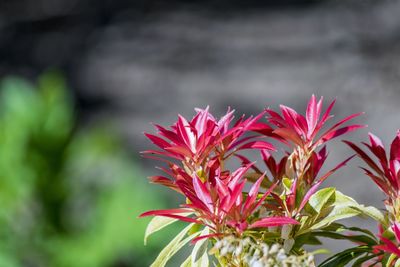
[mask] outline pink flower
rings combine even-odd
[[[396,136],[392,142],[390,149],[389,158],[387,158],[384,145],[379,138],[371,133],[369,133],[370,144],[362,143],[370,150],[377,160],[377,163],[360,148],[353,143],[348,141],[343,141],[350,146],[369,167],[370,169],[362,168],[365,172],[392,201],[400,197],[400,131],[398,131]]]
[[[274,186],[264,193],[259,198],[259,191],[263,176],[262,176],[253,184],[246,197],[244,197],[244,188],[246,181],[243,176],[252,165],[248,165],[238,169],[228,176],[221,179],[220,175],[220,170],[217,170],[212,182],[208,181],[203,181],[197,175],[193,175],[192,182],[180,179],[177,183],[180,189],[188,200],[188,204],[184,204],[180,209],[162,210],[151,211],[143,213],[140,217],[155,215],[176,218],[188,222],[193,222],[205,225],[213,229],[215,235],[209,237],[220,235],[234,231],[239,235],[248,229],[253,228],[284,225],[285,224],[298,224],[297,220],[287,217],[272,217],[254,218],[254,214],[274,188]],[[194,212],[193,217],[186,217],[179,215],[188,212]]]
[[[263,116],[264,112],[255,117],[246,118],[242,117],[232,126],[229,125],[233,120],[233,111],[228,110],[227,114],[223,116],[220,120],[216,120],[208,111],[208,107],[204,110],[200,109],[196,109],[197,113],[193,119],[189,121],[179,115],[177,122],[168,129],[156,124],[158,131],[158,136],[146,133],[145,134],[150,140],[162,150],[153,150],[145,151],[145,153],[163,156],[189,162],[196,165],[200,164],[207,158],[214,156],[222,159],[228,151],[234,150],[237,151],[245,149],[266,149],[275,150],[271,143],[259,140],[254,141],[254,136],[240,139],[245,132],[249,131],[252,125],[254,124]]]
[[[279,140],[286,144],[293,143],[294,147],[293,151],[289,152],[278,162],[274,158],[268,151],[262,151],[262,157],[271,175],[270,181],[280,181],[284,177],[291,179],[291,187],[285,191],[286,196],[284,201],[280,200],[278,195],[272,194],[277,203],[277,209],[283,210],[287,214],[293,216],[302,210],[309,199],[316,191],[324,180],[348,162],[352,157],[345,160],[339,164],[333,169],[320,176],[319,173],[328,155],[325,146],[318,151],[317,147],[334,138],[360,128],[365,127],[364,125],[356,125],[342,126],[348,121],[360,115],[361,113],[351,115],[341,120],[325,130],[323,129],[327,121],[334,116],[330,114],[335,102],[334,100],[323,114],[322,112],[323,100],[322,96],[318,101],[313,94],[307,106],[306,115],[302,115],[293,109],[282,105],[280,107],[282,115],[270,109],[267,110],[269,123],[273,126],[271,131],[269,126],[265,127],[265,133],[262,132],[262,125],[258,124],[256,131],[272,137],[278,137]],[[259,169],[253,168],[256,172],[260,173]],[[244,163],[246,159],[241,158]]]
[[[400,257],[400,251],[399,247],[400,241],[400,224],[396,222],[391,226],[391,228],[394,234],[396,241],[396,243],[384,237],[383,236],[382,234],[383,230],[381,226],[380,229],[381,234],[379,236],[380,240],[384,243],[383,244],[375,246],[374,247],[375,250],[386,252],[391,254],[395,254],[399,259]]]
[[[362,114],[360,113],[351,115],[341,120],[320,134],[319,134],[326,122],[333,117],[330,113],[334,105],[335,101],[331,103],[321,118],[322,110],[322,103],[323,99],[322,96],[318,102],[313,94],[307,106],[305,117],[291,108],[283,105],[280,106],[282,116],[276,112],[270,109],[266,110],[269,115],[268,121],[276,127],[273,131],[274,134],[278,135],[286,141],[290,141],[296,145],[312,150],[316,147],[334,138],[362,127],[366,127],[363,125],[359,125],[341,126],[348,121]]]
[[[208,107],[204,110],[200,109],[196,109],[197,113],[192,120],[188,121],[183,116],[178,116],[178,121],[168,129],[156,124],[158,135],[144,133],[157,146],[162,150],[149,150],[144,152],[147,157],[154,158],[166,162],[170,169],[161,168],[168,176],[154,176],[150,178],[152,182],[164,185],[180,192],[180,190],[176,183],[179,180],[190,180],[187,176],[191,177],[195,174],[200,175],[202,178],[207,177],[208,173],[215,171],[216,166],[223,166],[224,162],[231,156],[244,149],[274,150],[273,145],[263,140],[255,139],[257,136],[249,136],[243,137],[244,134],[257,128],[256,122],[266,113],[264,112],[253,118],[251,117],[246,119],[242,117],[231,126],[233,119],[233,111],[229,110],[221,119],[217,120],[208,112]],[[229,174],[221,170],[221,176]]]

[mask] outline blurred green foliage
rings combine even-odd
[[[148,247],[143,247],[143,234],[148,220],[137,219],[137,215],[146,210],[160,208],[162,201],[159,195],[148,189],[147,182],[143,175],[137,169],[117,138],[105,127],[78,127],[75,119],[72,99],[68,94],[62,76],[56,72],[48,72],[40,77],[35,85],[16,77],[3,78],[0,89],[0,266],[10,267],[33,266],[76,267],[125,266],[148,266],[159,249],[159,242],[151,241]]]

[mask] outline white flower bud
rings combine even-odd
[[[285,239],[289,239],[290,234],[292,230],[292,225],[290,224],[286,224],[282,226],[281,233],[281,238],[287,240]]]
[[[264,265],[259,261],[253,261],[251,265],[249,266],[252,267],[263,267]]]
[[[221,250],[220,255],[223,256],[227,255],[228,253],[228,248],[227,247],[223,247]]]
[[[270,252],[269,250],[270,254],[276,254],[279,250],[279,245],[277,244],[273,244],[271,247]]]
[[[241,245],[240,242],[238,246],[237,244],[237,246],[234,253],[236,254],[234,255],[240,255],[243,249],[242,243]]]
[[[293,246],[295,242],[293,238],[288,238],[290,239],[286,239],[284,242],[283,248],[286,253],[289,253]]]

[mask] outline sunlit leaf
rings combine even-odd
[[[371,248],[370,248],[366,246],[361,246],[353,248],[347,249],[343,251],[332,256],[317,266],[320,267],[333,267],[344,266],[353,260],[366,253],[371,252]]]
[[[387,223],[383,214],[376,208],[371,206],[358,205],[354,208],[360,211],[363,215],[370,217],[378,222],[383,225],[387,225]]]
[[[191,267],[192,265],[192,258],[190,254],[189,257],[179,266],[182,267]]]
[[[196,244],[195,244],[191,254],[191,259],[192,261],[191,266],[196,267],[207,267],[209,264],[209,260],[207,252],[208,250],[208,240],[207,238],[197,241]],[[205,236],[209,234],[209,228],[205,227],[201,232],[199,236]]]
[[[166,265],[166,264],[171,258],[174,255],[186,244],[196,236],[198,234],[194,234],[185,238],[186,235],[189,230],[192,226],[194,224],[190,224],[182,230],[175,238],[171,240],[169,244],[165,246],[156,259],[151,265],[151,267],[162,267]]]
[[[147,240],[149,237],[151,235],[156,232],[173,223],[179,221],[178,219],[160,216],[156,216],[152,218],[152,219],[149,223],[146,229],[144,237],[144,242],[145,246],[147,244]],[[184,216],[187,216],[191,214],[192,213],[187,213],[183,214],[180,215]]]
[[[318,191],[313,195],[311,197],[308,202],[308,203],[316,213],[320,213],[323,207],[327,205],[329,200],[335,192],[336,191],[335,188],[330,187],[328,188],[324,188]]]

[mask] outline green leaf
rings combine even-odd
[[[312,207],[315,212],[319,214],[321,212],[322,208],[329,204],[329,199],[331,199],[336,190],[334,190],[336,189],[331,187],[329,188],[325,188],[318,191],[312,195],[308,202],[308,204]]]
[[[360,214],[359,211],[356,210],[351,207],[335,207],[326,217],[317,223],[311,226],[310,229],[313,230],[319,229],[326,226],[335,221],[339,220],[356,216]]]
[[[371,248],[370,248],[366,246],[361,246],[352,248],[343,251],[334,255],[317,266],[320,267],[341,267],[346,266],[346,264],[366,253],[371,252]]]
[[[358,267],[362,266],[362,264],[375,257],[377,257],[377,255],[375,254],[371,254],[373,255],[369,255],[358,258],[352,265],[352,267]]]
[[[196,267],[204,267],[209,266],[209,260],[207,252],[208,250],[208,240],[209,239],[205,238],[196,242],[191,254],[191,266]],[[200,234],[200,236],[208,235],[209,233],[209,228],[205,227]]]
[[[320,231],[312,233],[316,236],[325,237],[326,237],[334,239],[347,240],[358,243],[364,243],[370,246],[377,245],[377,241],[366,235],[346,235],[334,232]]]
[[[190,230],[188,232],[189,235],[199,232],[200,232],[203,227],[203,225],[199,224],[194,224]]]
[[[334,202],[329,206],[322,209],[320,213],[323,215],[323,219],[314,224],[309,228],[312,230],[319,229],[325,227],[334,222],[338,220],[353,217],[358,215],[362,212],[354,208],[360,205],[355,201],[355,200],[343,194],[336,190],[334,196]]]
[[[282,183],[287,191],[291,191],[290,190],[292,184],[292,180],[286,177],[285,176],[282,180]]]
[[[372,238],[372,239],[377,240],[375,234],[368,230],[357,227],[348,227],[342,224],[338,223],[333,223],[328,226],[320,229],[322,230],[320,231],[336,232],[351,231],[356,232],[360,232],[367,235]]]
[[[148,237],[154,233],[175,222],[179,220],[177,219],[160,216],[156,216],[152,218],[152,219],[149,223],[146,229],[144,237],[144,243],[146,246]],[[183,214],[183,216],[187,216],[191,214],[192,213],[185,213],[187,214]]]
[[[295,239],[295,243],[294,247],[295,249],[299,249],[304,245],[320,245],[323,243],[311,233],[307,233],[297,236]]]
[[[371,206],[357,205],[355,208],[359,210],[362,214],[363,215],[370,217],[383,225],[387,225],[384,215],[376,208]]]
[[[397,256],[398,255],[392,254],[391,253],[387,261],[386,266],[393,266],[393,264],[396,260]]]
[[[330,250],[323,248],[319,249],[318,249],[312,252],[311,254],[316,255],[325,254],[329,254],[331,253]]]
[[[180,250],[183,246],[191,240],[197,235],[199,235],[197,233],[187,237],[184,239],[185,236],[193,224],[190,224],[186,227],[162,250],[156,259],[151,265],[150,267],[164,267],[166,264],[176,252]]]
[[[182,267],[191,267],[192,265],[192,258],[190,254],[189,257],[179,266]]]

